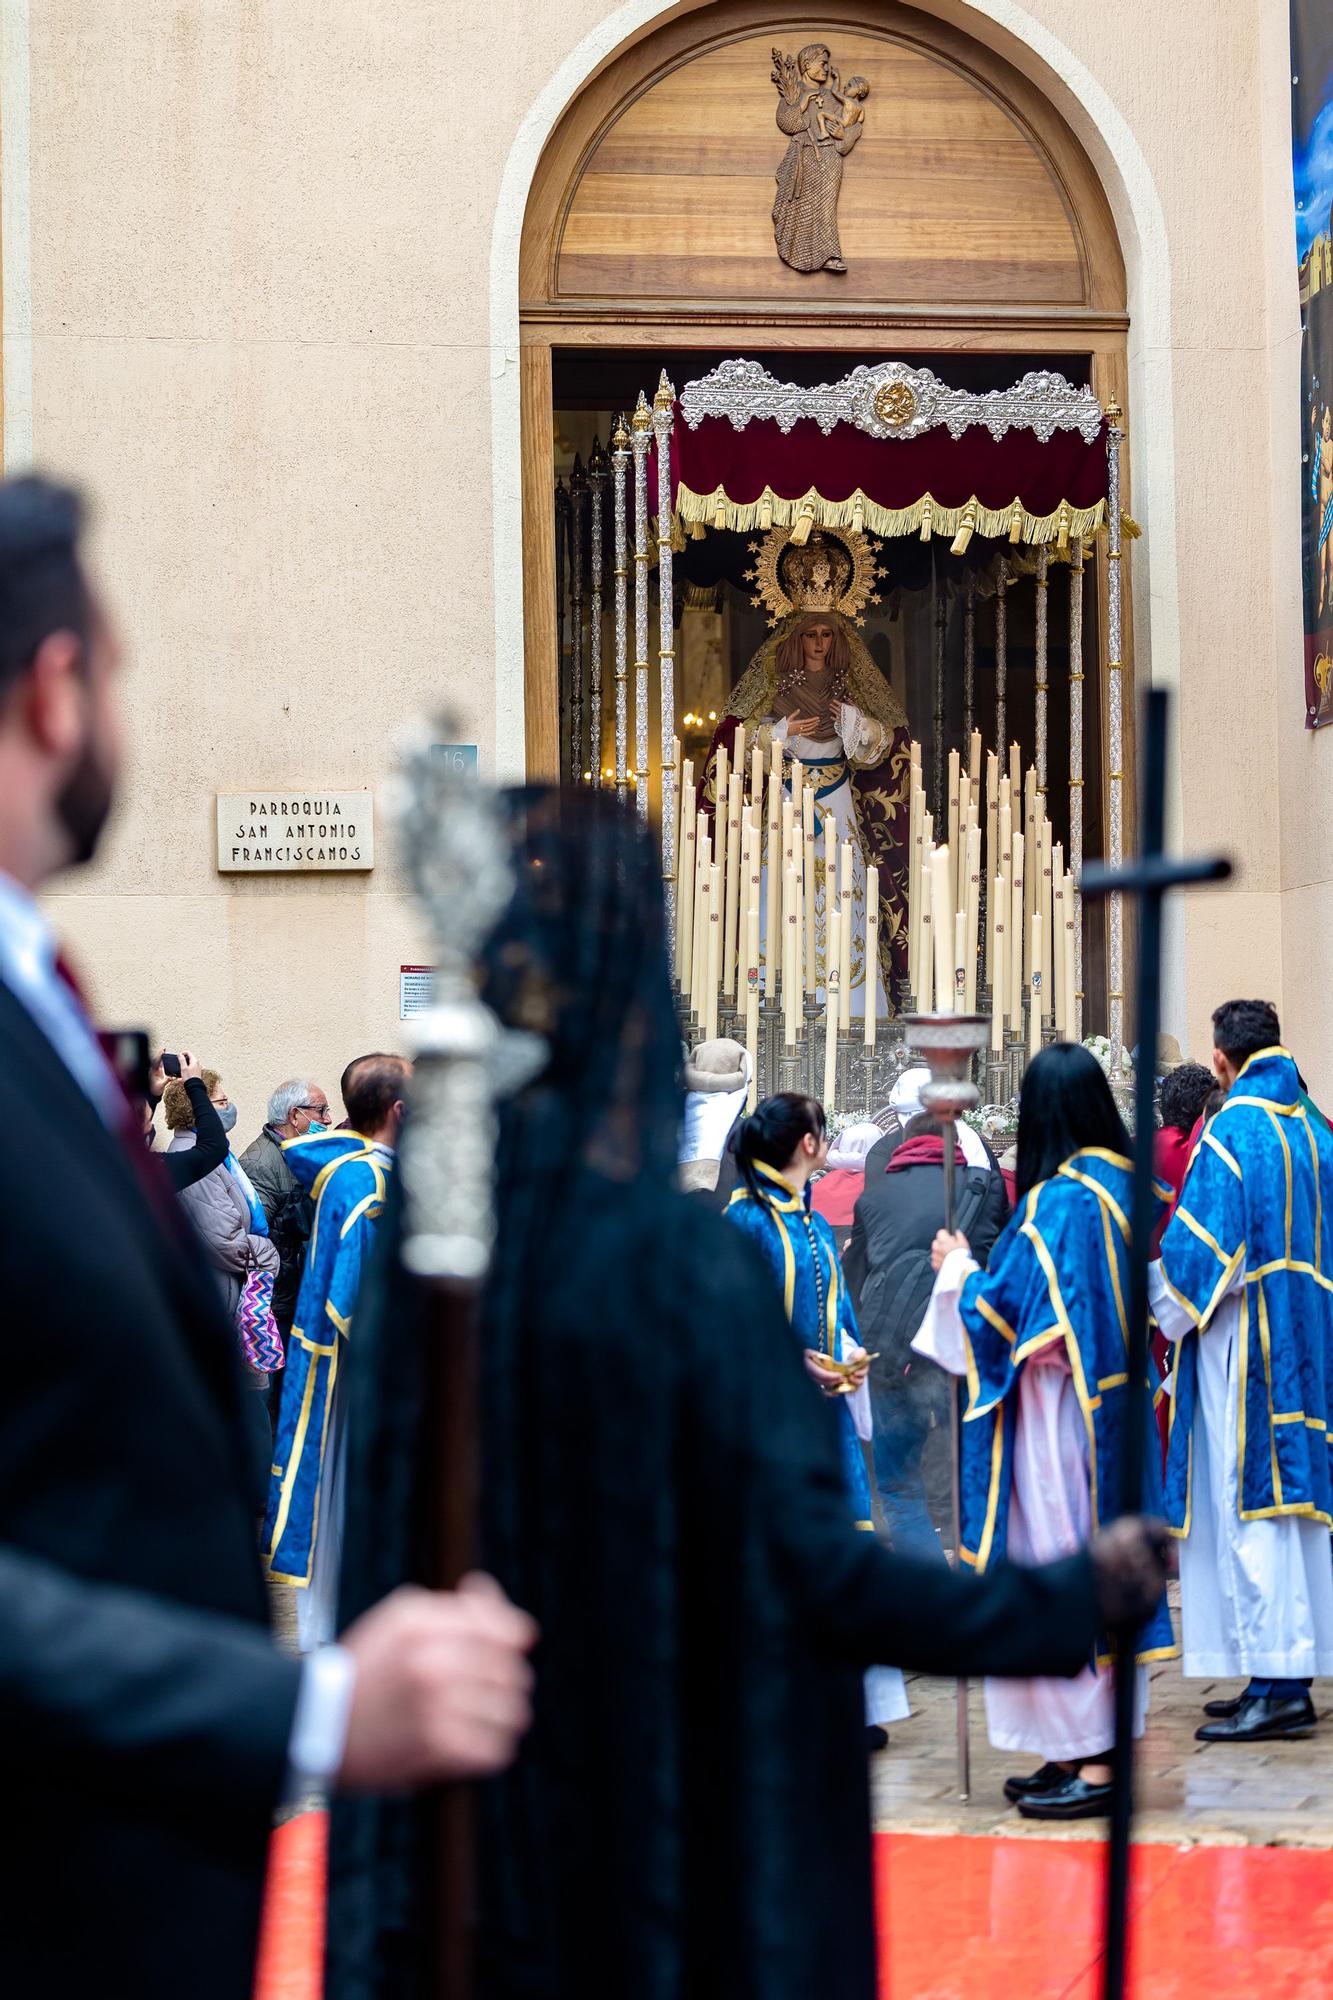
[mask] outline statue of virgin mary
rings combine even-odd
[[[817,529],[804,546],[792,546],[787,529],[774,529],[767,538],[754,571],[759,600],[770,604],[776,627],[750,661],[715,732],[706,764],[704,800],[709,811],[715,806],[717,750],[725,745],[731,761],[738,724],[745,724],[747,746],[758,745],[769,763],[774,741],[782,745],[784,768],[799,759],[821,823],[817,922],[823,947],[824,910],[822,822],[831,813],[839,842],[850,841],[853,857],[852,1012],[865,1013],[865,898],[867,865],[879,869],[881,1012],[895,1012],[895,980],[906,971],[906,881],[910,747],[905,711],[875,664],[854,623],[870,595],[877,568],[864,536]]]

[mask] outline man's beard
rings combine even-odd
[[[114,789],[113,780],[98,758],[96,743],[89,740],[55,802],[55,811],[73,846],[71,865],[84,864],[92,858],[113,803]]]

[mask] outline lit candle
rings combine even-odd
[[[879,869],[872,865],[867,868],[866,905],[866,955],[865,1027],[864,1034],[865,1045],[873,1049],[876,1045],[877,1025],[877,1006],[879,986]]]
[[[842,842],[839,879],[840,941],[839,971],[840,975],[840,1026],[843,1031],[850,1031],[851,984],[853,915],[853,860],[850,840]]]
[[[826,1114],[832,1113],[836,1089],[838,1024],[840,1011],[839,974],[840,941],[839,937],[840,913],[836,896],[830,895],[827,900],[826,931],[826,957],[827,961],[824,1052],[823,1104]]]
[[[965,954],[963,960],[965,976],[965,1011],[972,1014],[977,1009],[977,974],[979,939],[981,870],[981,834],[976,822],[972,822],[967,828],[965,919]]]
[[[934,848],[930,858],[931,888],[931,903],[933,922],[935,990],[935,1010],[939,1012],[953,1012],[955,979],[953,911],[950,896],[950,861],[947,846]]]
[[[1008,770],[1012,804],[1017,811],[1022,795],[1020,749],[1017,742],[1011,742],[1009,747]]]
[[[710,871],[710,899],[706,1017],[705,1040],[717,1039],[718,1025],[718,984],[720,972],[721,872],[719,865],[714,861]]]
[[[1039,1053],[1042,1045],[1042,1021],[1044,1010],[1044,995],[1041,965],[1042,914],[1038,910],[1031,918],[1034,959],[1033,967],[1032,995],[1029,1007],[1029,1055],[1034,1056]]]
[[[1003,1038],[1006,1015],[1006,967],[1005,963],[1006,927],[1003,917],[1007,887],[1004,876],[996,875],[993,881],[992,902],[995,918],[992,928],[992,987],[993,997],[990,1046],[993,1052],[1003,1052]]]
[[[727,819],[728,823],[725,919],[723,941],[724,990],[732,998],[736,997],[739,950],[739,918],[742,856],[741,847],[741,829],[744,767],[742,763],[732,774],[729,781]]]

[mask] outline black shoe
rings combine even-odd
[[[1004,1781],[1003,1794],[1010,1803],[1017,1803],[1021,1798],[1046,1793],[1062,1785],[1070,1774],[1063,1765],[1047,1762],[1028,1777],[1009,1777]]]
[[[1204,1742],[1241,1742],[1303,1738],[1313,1733],[1317,1720],[1313,1703],[1308,1695],[1298,1698],[1278,1698],[1245,1695],[1241,1697],[1234,1714],[1206,1723],[1195,1732],[1197,1740]]]
[[[1204,1714],[1211,1718],[1228,1718],[1237,1714],[1245,1698],[1243,1694],[1237,1697],[1216,1699],[1205,1703],[1203,1709]]]
[[[875,1754],[887,1748],[890,1742],[888,1731],[879,1725],[867,1725],[865,1730],[867,1751],[871,1754]]]
[[[1065,1774],[1062,1785],[1020,1798],[1017,1802],[1019,1815],[1030,1819],[1060,1821],[1105,1816],[1109,1813],[1112,1790],[1111,1783],[1089,1784],[1079,1774]]]

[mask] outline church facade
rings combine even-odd
[[[0,92],[4,459],[78,480],[95,504],[97,569],[127,639],[131,768],[114,835],[96,868],[57,892],[57,922],[88,970],[101,1016],[201,1050],[257,1129],[270,1085],[304,1068],[330,1088],[349,1055],[403,1041],[404,975],[432,954],[396,858],[385,793],[402,727],[419,717],[485,776],[617,777],[616,669],[624,665],[628,767],[636,761],[637,574],[626,574],[627,658],[615,656],[614,428],[667,378],[677,398],[738,356],[803,394],[899,362],[914,394],[1005,395],[1033,371],[1089,390],[1121,432],[1118,552],[1104,489],[1083,496],[1032,461],[997,498],[967,465],[945,495],[904,402],[885,400],[891,495],[809,453],[689,485],[685,418],[676,421],[674,622],[645,583],[652,681],[646,807],[662,803],[662,653],[668,654],[682,763],[708,746],[766,629],[739,567],[751,541],[800,524],[877,536],[884,577],[863,640],[929,774],[976,726],[988,750],[1042,760],[1056,841],[1109,853],[1118,820],[1132,850],[1136,695],[1151,683],[1174,694],[1170,841],[1233,855],[1235,880],[1184,905],[1172,925],[1166,1020],[1188,1054],[1207,1055],[1210,1008],[1238,991],[1272,998],[1315,1091],[1333,1097],[1322,1002],[1333,971],[1333,836],[1324,733],[1302,728],[1300,309],[1293,251],[1286,9],[1263,0],[1208,0],[1186,9],[1049,0],[852,4],[827,17],[751,0],[479,8],[160,5],[24,0],[6,10]],[[220,868],[217,800],[312,798],[364,813],[375,817],[372,867]],[[1105,1026],[1133,963],[1084,915],[1085,1032]],[[595,447],[605,513],[597,565],[568,508],[590,505]],[[594,581],[601,727],[592,735]],[[624,569],[635,571],[632,474]],[[1087,580],[1073,612],[1071,544]],[[1124,581],[1115,623],[1108,555]]]

